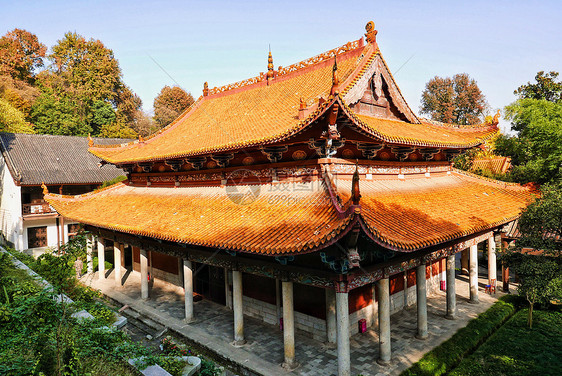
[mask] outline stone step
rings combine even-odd
[[[126,309],[121,313],[124,315],[140,322],[158,333],[162,332],[165,328],[166,327],[145,316],[141,314],[130,307]]]

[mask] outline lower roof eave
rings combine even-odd
[[[323,238],[318,244],[311,247],[307,247],[303,250],[296,249],[292,249],[280,252],[270,253],[261,253],[255,250],[240,247],[230,246],[223,247],[219,245],[200,244],[196,242],[191,242],[171,239],[165,236],[150,236],[133,231],[129,231],[117,228],[110,227],[105,227],[98,224],[82,222],[87,226],[94,228],[98,228],[117,233],[118,232],[130,235],[152,239],[159,241],[165,241],[176,244],[180,246],[187,246],[209,248],[216,250],[222,250],[230,252],[237,252],[256,255],[273,257],[284,256],[293,256],[314,253],[326,248],[336,243],[349,233],[349,232],[358,221],[358,216],[352,215],[347,222],[340,227],[335,235],[330,238]],[[67,218],[72,220],[79,221],[79,220],[71,218]]]
[[[406,253],[411,253],[424,250],[432,250],[435,248],[442,248],[451,246],[457,243],[465,241],[472,238],[477,237],[491,231],[494,231],[508,223],[513,221],[520,216],[517,216],[489,226],[485,228],[477,230],[469,234],[462,235],[452,239],[447,239],[429,244],[426,246],[413,246],[409,247],[405,246],[396,246],[384,241],[370,230],[368,226],[362,218],[358,219],[363,230],[368,237],[377,244],[384,248],[397,252]]]

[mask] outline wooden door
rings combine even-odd
[[[48,245],[47,240],[47,226],[42,226],[40,227],[33,227],[27,229],[28,239],[28,248],[32,248],[45,247]]]

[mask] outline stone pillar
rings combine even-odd
[[[293,295],[293,283],[290,281],[282,281],[282,288],[283,312],[283,326],[284,348],[284,360],[283,367],[287,369],[294,369],[296,365],[295,358],[295,329],[294,318]]]
[[[477,244],[470,246],[470,253],[469,262],[470,260],[469,277],[470,298],[469,303],[479,303],[478,294],[478,249]]]
[[[416,268],[416,282],[417,304],[417,333],[416,337],[419,339],[426,339],[428,336],[427,311],[426,281],[426,268],[424,263]]]
[[[350,340],[349,317],[348,294],[346,282],[340,282],[340,285],[338,289],[335,293],[336,307],[337,346],[338,362],[338,376],[351,376],[350,353]]]
[[[244,336],[243,311],[242,273],[236,270],[232,272],[233,278],[233,299],[234,321],[234,345],[240,346],[246,343]]]
[[[446,298],[447,308],[445,317],[448,319],[454,319],[456,316],[456,297],[455,262],[455,253],[447,257],[446,272]]]
[[[225,295],[226,307],[230,309],[232,309],[232,297],[230,288],[229,277],[229,270],[226,268],[224,268],[224,272],[225,290]]]
[[[461,252],[461,274],[466,275],[470,274],[469,273],[469,251],[470,250],[466,249],[462,251]]]
[[[148,262],[147,251],[144,249],[140,249],[140,258],[141,280],[141,298],[145,300],[149,298],[148,273]]]
[[[377,362],[382,365],[388,365],[391,359],[391,345],[390,322],[390,306],[389,283],[389,278],[384,278],[378,281],[378,299],[379,331],[379,358]]]
[[[185,313],[185,321],[188,323],[193,321],[193,283],[192,262],[184,258],[183,261],[184,291]]]
[[[336,295],[335,290],[329,289],[325,289],[326,309],[326,317],[327,343],[336,343],[337,338],[336,317]]]
[[[502,288],[504,292],[509,293],[509,269],[502,261]],[[508,249],[509,243],[503,239],[502,240],[502,252],[504,252]]]
[[[493,237],[488,239],[488,284],[492,285],[492,281],[494,281],[494,288],[496,287],[497,277],[496,251],[496,245],[495,241]]]
[[[117,286],[121,286],[121,249],[122,245],[118,242],[114,242],[114,269],[115,285]]]
[[[88,235],[86,239],[86,252],[87,252],[86,256],[87,266],[87,273],[89,274],[93,273],[93,259],[92,255],[93,243],[93,235]]]
[[[98,276],[99,280],[105,280],[105,250],[104,239],[102,238],[98,238]]]
[[[280,321],[282,317],[281,306],[281,302],[280,285],[280,281],[277,277],[275,280],[275,286],[276,306],[277,324],[280,325]]]

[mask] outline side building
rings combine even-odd
[[[94,190],[104,182],[126,174],[122,170],[111,165],[101,166],[100,159],[88,152],[88,141],[85,137],[0,133],[0,149],[1,153],[0,164],[0,229],[5,241],[18,250],[34,249],[39,252],[47,247],[56,247],[66,242],[77,231],[78,225],[77,221],[67,220],[58,213],[44,200],[41,186],[43,182],[51,190],[66,195],[80,194]],[[130,141],[119,139],[100,139],[95,142],[106,145],[117,144]]]

